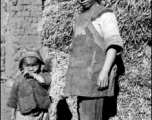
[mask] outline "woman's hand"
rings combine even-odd
[[[108,71],[106,71],[102,70],[99,74],[97,82],[98,88],[99,90],[108,86]]]
[[[99,88],[100,89],[104,88],[108,86],[109,73],[115,59],[116,55],[116,50],[113,48],[109,48],[107,51],[106,58],[102,69],[100,73],[99,74],[97,82],[97,84]]]

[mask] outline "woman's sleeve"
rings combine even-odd
[[[119,32],[119,29],[117,21],[115,14],[111,12],[106,12],[108,13],[104,13],[98,20],[98,23],[100,27],[100,29],[105,41],[104,45],[105,47],[105,51],[109,50],[107,49],[113,46],[117,49],[117,53],[120,53],[122,51],[123,47],[123,42]]]
[[[18,86],[19,82],[18,81],[18,76],[17,78],[14,82],[10,92],[10,96],[7,103],[7,106],[13,108],[17,108],[18,96]]]

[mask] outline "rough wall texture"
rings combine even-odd
[[[5,7],[5,3],[6,1],[5,0],[1,0],[1,78],[5,79],[6,78],[4,73],[5,71],[5,52],[6,54],[5,49],[5,34],[7,31],[6,26],[8,15],[6,12]]]
[[[2,36],[1,43],[2,44],[1,51],[1,56],[2,54],[1,61],[1,73],[5,73],[5,75],[9,78],[13,77],[18,69],[18,58],[20,55],[21,50],[27,47],[32,47],[39,48],[41,45],[41,40],[37,32],[37,24],[41,18],[42,10],[42,0],[1,0],[1,6],[2,16],[1,20],[2,18],[1,24],[2,24],[1,28],[2,30],[3,28],[1,38]]]

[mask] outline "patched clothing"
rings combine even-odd
[[[16,120],[46,120],[48,119],[47,114],[48,116],[48,109],[51,103],[51,100],[48,91],[48,89],[51,83],[51,77],[48,71],[46,70],[42,70],[45,69],[44,67],[41,71],[41,65],[44,65],[44,62],[43,62],[38,50],[37,50],[33,48],[29,48],[22,51],[20,58],[19,66],[20,72],[17,76],[14,82],[10,92],[10,96],[8,101],[7,104],[10,108],[13,108],[18,111],[16,111]],[[40,83],[36,78],[28,74],[26,74],[24,73],[25,67],[22,66],[24,58],[28,58],[26,57],[35,57],[38,59],[39,63],[39,68],[36,68],[38,69],[34,71],[36,72],[35,74],[39,75],[44,79],[44,83]]]
[[[51,102],[49,96],[49,92],[48,94],[47,89],[44,88],[48,88],[51,82],[50,74],[46,72],[41,73],[39,73],[43,78],[45,82],[45,84],[37,83],[39,82],[33,79],[35,78],[29,77],[31,78],[27,78],[22,74],[18,75],[11,89],[10,96],[8,101],[7,104],[9,107],[17,109],[22,114],[25,116],[30,116],[34,118],[32,119],[35,120],[37,119],[33,119],[36,118],[40,115],[42,116],[42,113],[46,113],[48,112],[48,108]],[[44,106],[45,104],[45,108]],[[40,101],[37,101],[38,100]]]
[[[110,96],[114,96],[114,88],[115,78],[118,66],[115,64],[112,66],[109,77],[109,83],[108,87],[103,89],[104,90],[98,90],[97,81],[97,79],[104,63],[105,62],[106,52],[109,47],[113,45],[119,47],[119,54],[122,49],[123,45],[123,43],[119,33],[117,22],[116,18],[112,10],[103,7],[99,5],[95,5],[97,6],[92,7],[88,12],[80,15],[76,20],[73,32],[73,38],[72,42],[68,69],[66,79],[65,95],[72,95],[88,97],[99,97]]]
[[[7,105],[12,108],[17,108],[18,107],[17,103],[18,105],[18,97],[21,97],[18,95],[22,95],[26,96],[26,94],[25,93],[21,93],[22,91],[22,86],[20,86],[21,82],[23,82],[25,79],[27,82],[31,82],[31,84],[35,84],[33,83],[38,81],[34,80],[34,78],[26,78],[22,75],[24,74],[19,74],[21,75],[17,76],[16,80],[15,80],[13,85],[11,89],[9,101],[8,101]],[[51,81],[50,74],[46,72],[47,73],[40,73],[40,75],[44,78],[45,82],[46,83],[42,86],[44,86],[48,87],[50,85]]]

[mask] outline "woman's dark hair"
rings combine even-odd
[[[95,1],[99,4],[101,4],[101,0],[97,0]]]

